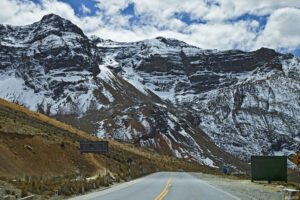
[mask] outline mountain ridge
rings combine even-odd
[[[159,37],[154,39],[128,43],[112,41],[94,37],[87,37],[77,30],[69,32],[71,25],[67,22],[67,28],[60,24],[51,26],[54,15],[47,15],[44,19],[47,34],[43,36],[43,31],[31,33],[26,27],[37,26],[38,22],[27,26],[22,30],[21,26],[11,32],[5,27],[0,25],[0,70],[1,82],[0,91],[1,97],[54,117],[95,135],[137,143],[180,158],[196,160],[200,163],[220,168],[223,162],[230,167],[235,168],[242,165],[239,160],[232,157],[232,155],[247,162],[251,153],[274,154],[281,152],[289,155],[299,150],[297,137],[299,134],[297,126],[298,118],[288,118],[282,123],[295,127],[282,137],[282,131],[268,138],[265,127],[261,127],[254,123],[247,125],[245,133],[238,128],[243,123],[238,120],[241,106],[236,109],[236,105],[249,96],[242,85],[250,85],[257,80],[264,84],[257,84],[258,90],[265,87],[269,76],[280,78],[274,80],[282,91],[288,89],[296,101],[298,97],[298,77],[299,59],[290,55],[283,55],[269,49],[264,48],[251,52],[243,52],[239,50],[218,51],[214,50],[207,50],[192,46],[178,40]],[[242,116],[257,116],[254,121],[261,123],[260,119],[273,111],[263,107],[264,112],[258,111],[256,107],[249,108],[252,114],[242,112]],[[294,112],[291,117],[296,116],[299,111],[298,105],[291,102],[282,106],[284,111],[275,113],[273,117],[283,119],[280,115],[288,116],[286,107],[294,107]],[[27,38],[29,36],[37,39],[32,43],[20,46],[14,38]],[[278,79],[293,83],[284,87],[278,84]],[[252,133],[259,131],[258,138],[252,138]],[[278,141],[279,147],[270,144],[273,140]],[[271,121],[265,126],[274,127],[275,122]],[[244,144],[245,148],[234,146],[239,143]],[[258,98],[257,91],[252,98]],[[293,59],[295,67],[290,67]],[[239,93],[233,88],[240,88]],[[231,161],[237,163],[232,166]],[[288,147],[291,142],[294,146]],[[218,97],[223,96],[224,101]]]

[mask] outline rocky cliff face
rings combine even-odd
[[[142,91],[149,89],[163,99],[169,101],[179,109],[182,117],[189,120],[193,125],[203,130],[218,146],[237,157],[249,161],[251,155],[259,154],[266,155],[272,154],[279,155],[289,155],[299,150],[300,129],[299,124],[300,109],[299,105],[300,93],[299,81],[300,76],[299,72],[300,68],[299,59],[291,55],[282,55],[273,50],[264,48],[248,53],[236,50],[225,51],[207,50],[200,49],[174,39],[159,38],[133,43],[119,43],[108,41],[94,41],[103,58],[103,62],[112,70],[129,82],[133,83]]]
[[[220,166],[224,164],[233,167],[245,167],[236,157],[248,161],[250,154],[290,154],[300,150],[300,117],[300,66],[298,58],[291,55],[283,55],[269,49],[260,49],[253,52],[204,50],[174,39],[158,38],[131,43],[122,43],[93,37],[89,38],[74,24],[55,15],[47,15],[40,21],[27,26],[17,27],[0,25],[0,97],[21,104],[33,110],[48,114],[100,137],[107,137],[134,143],[153,148],[158,151],[182,158],[196,160],[200,163],[212,166]]]
[[[300,128],[299,124],[300,110],[299,104],[300,100],[299,69],[299,59],[288,56],[281,56],[276,58],[259,69],[255,70],[254,75],[249,77],[238,83],[229,87],[208,92],[204,95],[205,101],[198,97],[193,98],[200,103],[193,107],[195,111],[201,120],[199,126],[215,141],[217,145],[225,149],[240,158],[245,159],[249,159],[249,154],[254,154],[267,155],[271,154],[280,155],[289,155],[300,150],[299,145]],[[270,69],[268,65],[273,65],[278,66],[278,69]]]

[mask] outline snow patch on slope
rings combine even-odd
[[[115,77],[111,71],[107,67],[104,63],[103,65],[99,65],[100,73],[96,76],[103,80],[107,81],[108,83],[113,82],[111,81],[115,79]]]
[[[0,77],[0,97],[9,101],[15,102],[26,107],[31,110],[35,110],[37,109],[37,105],[41,103],[43,101],[44,97],[42,94],[38,94],[34,92],[35,91],[31,89],[26,87],[23,79],[17,78],[13,76],[9,76],[3,75],[1,76]]]

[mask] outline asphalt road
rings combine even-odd
[[[91,193],[86,195],[73,198],[73,200],[81,199],[82,200],[163,200],[221,200],[235,200],[239,198],[227,192],[213,186],[204,181],[193,176],[187,173],[181,172],[159,172],[143,178],[127,183],[123,184],[98,192]]]

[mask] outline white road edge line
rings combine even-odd
[[[198,181],[202,182],[202,183],[207,185],[214,189],[227,195],[237,200],[242,200],[240,198],[233,195],[225,191],[210,184],[203,180],[201,180],[201,179],[190,174],[189,175],[194,177],[198,179]]]

